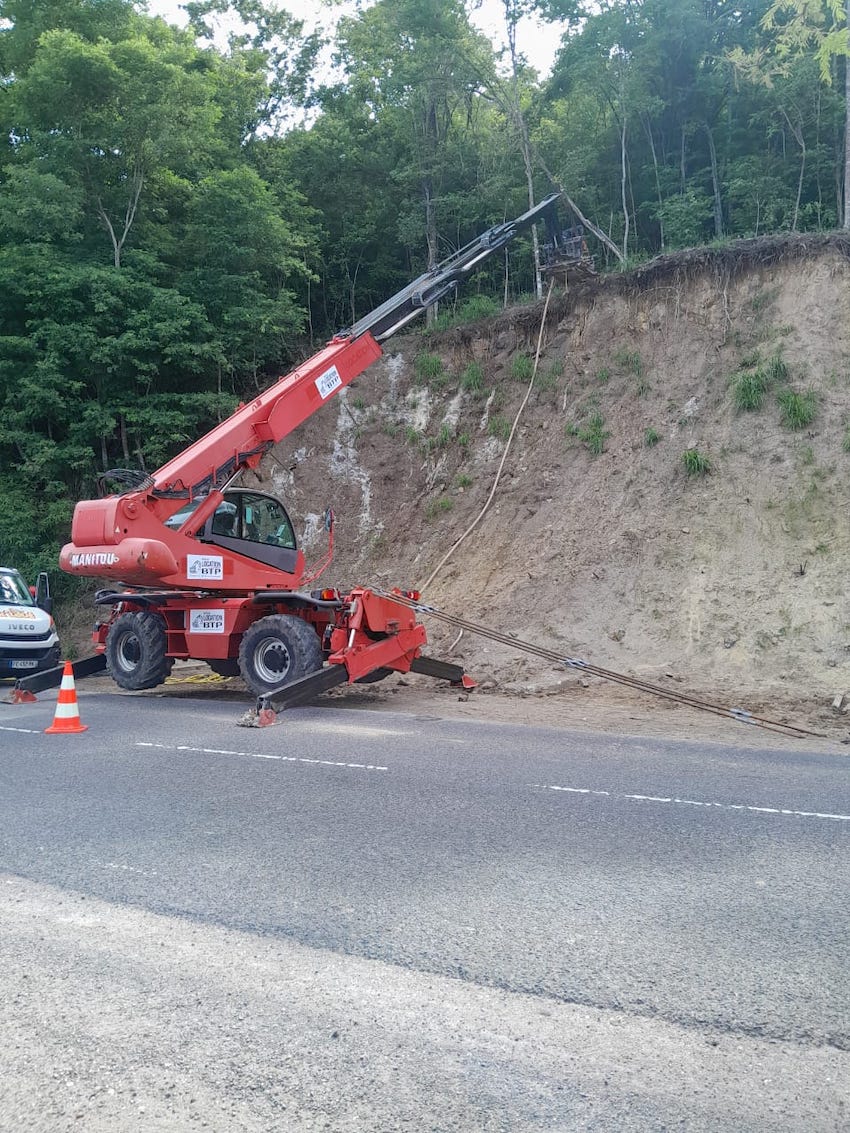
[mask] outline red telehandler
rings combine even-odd
[[[109,608],[109,616],[95,627],[94,642],[116,684],[127,690],[151,689],[166,679],[176,659],[201,659],[220,675],[240,675],[254,694],[281,707],[301,703],[342,682],[379,679],[391,671],[416,671],[457,682],[464,678],[462,669],[420,655],[427,637],[413,610],[363,586],[344,594],[334,589],[308,589],[332,559],[333,515],[326,512],[329,546],[323,561],[308,569],[283,504],[267,494],[233,485],[244,470],[256,468],[266,453],[382,355],[380,344],[455,288],[482,261],[539,220],[545,220],[551,237],[557,239],[557,193],[512,221],[497,225],[420,277],[280,380],[150,476],[116,470],[109,475],[128,486],[122,493],[76,504],[70,542],[61,549],[60,566],[69,574],[110,579],[116,588],[97,592],[96,605]]]

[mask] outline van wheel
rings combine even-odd
[[[167,644],[166,623],[160,614],[146,610],[138,612],[127,612],[119,615],[111,625],[107,635],[105,652],[108,672],[119,687],[129,691],[138,691],[153,688],[161,684],[170,673],[173,666],[173,659],[166,656]]]
[[[244,632],[239,651],[239,666],[242,677],[249,690],[257,696],[261,696],[322,668],[323,662],[320,638],[311,624],[296,616],[275,614],[259,619]]]

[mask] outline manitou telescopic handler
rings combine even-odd
[[[462,679],[462,669],[420,656],[427,636],[414,611],[365,586],[343,593],[333,589],[308,589],[332,559],[332,515],[327,512],[328,550],[321,561],[308,569],[284,505],[266,493],[233,486],[236,479],[382,355],[380,344],[459,285],[480,263],[539,220],[546,220],[550,240],[558,240],[556,194],[512,221],[497,225],[420,277],[247,404],[152,475],[115,471],[107,475],[130,486],[121,493],[76,504],[70,542],[61,550],[60,565],[68,574],[109,579],[116,588],[98,592],[96,605],[110,608],[108,618],[95,626],[94,643],[116,683],[125,690],[151,689],[166,679],[176,659],[200,659],[221,675],[239,675],[257,697],[278,695],[286,685],[285,704],[303,702],[334,685],[412,670],[447,679]]]

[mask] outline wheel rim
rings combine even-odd
[[[121,670],[127,673],[131,673],[138,667],[141,657],[141,648],[139,639],[137,634],[133,632],[127,632],[120,637],[116,650],[116,661]]]
[[[292,665],[291,655],[284,643],[277,639],[266,639],[258,645],[254,657],[254,666],[257,676],[263,681],[271,685],[280,684],[286,679]]]

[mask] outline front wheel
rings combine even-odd
[[[129,691],[138,691],[156,687],[164,681],[173,668],[173,659],[166,656],[167,646],[166,623],[160,614],[147,610],[121,613],[110,626],[106,640],[106,659],[108,672],[119,687]]]
[[[252,693],[258,696],[264,695],[322,668],[323,662],[320,639],[311,624],[296,616],[274,614],[259,619],[244,632],[239,651],[239,667],[243,680]]]

